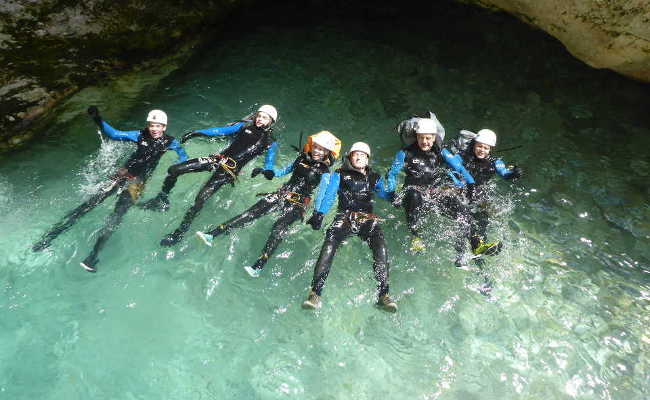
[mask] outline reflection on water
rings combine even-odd
[[[590,70],[569,58],[556,43],[504,17],[459,8],[432,19],[440,28],[378,18],[367,23],[350,17],[339,24],[275,26],[231,36],[141,98],[114,89],[75,98],[64,111],[66,119],[51,127],[48,138],[27,150],[7,156],[0,166],[0,249],[0,396],[14,399],[107,398],[251,398],[364,399],[385,397],[405,399],[648,399],[650,282],[648,175],[649,117],[643,107],[649,89],[604,72]],[[491,302],[477,292],[480,280],[476,272],[453,268],[453,222],[443,216],[431,216],[428,249],[422,257],[409,254],[403,211],[378,202],[377,212],[386,217],[385,229],[391,258],[391,288],[401,307],[397,315],[387,315],[375,308],[370,252],[365,244],[353,237],[339,251],[324,293],[322,310],[312,314],[300,310],[324,234],[298,223],[259,279],[251,279],[240,268],[255,261],[274,218],[259,219],[253,226],[216,239],[214,248],[205,247],[191,237],[173,249],[160,248],[157,241],[177,225],[208,174],[188,174],[179,179],[168,213],[152,213],[133,207],[102,253],[99,273],[91,276],[78,267],[115,202],[109,199],[59,238],[47,252],[34,254],[28,248],[44,231],[96,189],[133,149],[128,143],[100,142],[83,110],[98,99],[105,118],[119,129],[138,129],[149,108],[163,108],[170,116],[169,130],[175,137],[191,129],[222,125],[245,115],[254,104],[276,104],[281,120],[276,135],[281,145],[281,163],[292,161],[299,134],[331,129],[346,145],[362,139],[373,144],[375,168],[384,173],[400,144],[394,128],[399,120],[426,108],[436,112],[451,138],[460,129],[494,128],[499,134],[499,148],[523,147],[500,154],[525,168],[526,177],[517,184],[498,182],[495,215],[489,234],[507,243],[502,254],[488,260],[486,271],[496,283]],[[271,191],[283,181],[247,178],[258,161],[246,168],[239,185],[217,192],[192,227],[195,231],[226,220],[255,202],[255,193]],[[225,140],[196,139],[186,144],[191,158],[224,148]],[[174,156],[165,156],[145,189],[145,199],[155,195]],[[450,35],[445,41],[435,34],[444,31]],[[118,107],[123,95],[129,106]],[[464,24],[450,22],[462,15]]]

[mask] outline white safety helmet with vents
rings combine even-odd
[[[164,112],[160,110],[152,110],[148,113],[146,121],[148,122],[155,123],[157,123],[167,125],[168,120],[167,118],[167,114]]]
[[[273,122],[277,122],[278,113],[275,107],[271,105],[262,105],[258,110],[258,112],[263,112],[269,115],[273,121]]]
[[[362,142],[357,142],[353,144],[348,152],[348,155],[352,153],[353,152],[358,151],[362,152],[366,154],[367,154],[369,158],[371,155],[370,147],[366,143]]]
[[[484,144],[488,145],[492,147],[496,146],[496,142],[497,138],[495,132],[489,129],[481,129],[477,134],[476,139],[475,137],[475,142]]]
[[[418,118],[415,130],[415,134],[431,134],[435,135],[439,133],[438,131],[438,127],[435,121],[431,119],[425,118]]]

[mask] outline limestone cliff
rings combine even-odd
[[[465,2],[509,13],[520,19],[545,31],[560,41],[572,55],[595,68],[606,68],[640,81],[650,82],[650,3],[646,0],[461,0]]]

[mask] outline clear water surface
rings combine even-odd
[[[202,50],[188,65],[155,85],[154,70],[84,91],[69,101],[42,140],[26,150],[3,156],[0,168],[0,399],[11,399],[505,399],[646,399],[650,397],[650,236],[648,87],[583,65],[569,56],[558,43],[506,17],[457,7],[429,17],[393,14],[287,23],[280,18],[259,26],[244,20],[213,47]],[[301,310],[324,233],[297,223],[259,279],[252,279],[241,269],[256,259],[273,221],[273,216],[218,240],[210,249],[190,236],[174,249],[160,248],[157,241],[176,227],[208,173],[181,176],[165,215],[132,208],[101,254],[98,274],[88,274],[79,267],[114,203],[114,197],[95,209],[42,253],[32,253],[30,247],[51,225],[93,193],[134,148],[128,143],[102,142],[84,110],[91,102],[98,105],[107,121],[122,129],[139,129],[149,108],[163,108],[170,116],[169,132],[177,136],[191,129],[219,126],[245,115],[257,104],[276,104],[281,116],[276,135],[282,147],[280,162],[291,162],[299,136],[327,128],[343,139],[345,146],[362,139],[373,145],[373,166],[383,174],[400,145],[393,127],[413,112],[435,110],[451,138],[461,129],[493,128],[499,135],[499,148],[522,146],[501,156],[524,167],[527,174],[517,185],[499,181],[491,236],[507,243],[504,252],[488,261],[487,272],[496,283],[491,300],[478,293],[478,274],[453,267],[452,222],[441,216],[431,216],[428,251],[418,257],[408,253],[403,211],[379,202],[391,258],[391,288],[401,310],[393,316],[376,309],[370,251],[355,237],[339,250],[324,293],[322,309],[314,313]],[[204,229],[239,213],[256,201],[255,193],[271,191],[283,181],[247,178],[260,159],[246,167],[238,185],[218,191],[195,222],[192,231]],[[185,146],[191,157],[213,153],[226,145],[226,141],[197,139]],[[154,195],[175,155],[166,155],[146,188],[145,199]]]

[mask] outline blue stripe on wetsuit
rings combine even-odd
[[[314,201],[314,211],[318,211],[321,205],[326,194],[327,189],[330,181],[331,173],[323,173],[321,177],[318,187],[318,191]]]
[[[329,184],[327,185],[327,189],[321,199],[317,199],[314,207],[315,211],[325,214],[330,210],[336,198],[340,183],[340,173],[334,172],[329,179]],[[392,192],[386,190],[385,180],[381,177],[377,182],[373,189],[377,194],[380,197],[387,200],[391,199]],[[317,197],[321,197],[320,189]]]
[[[173,150],[177,153],[178,157],[177,163],[180,163],[188,160],[188,156],[181,144],[177,141],[179,140],[174,139],[169,146],[169,150]]]
[[[329,182],[322,198],[318,206],[315,205],[315,211],[325,214],[329,211],[333,204],[336,198],[339,187],[340,181],[340,174],[336,172],[333,172],[330,177]],[[320,191],[319,194],[320,197]]]
[[[111,126],[106,122],[102,120],[101,123],[101,129],[106,136],[113,140],[122,141],[129,141],[138,142],[142,131],[121,131],[116,129]],[[173,150],[177,153],[178,157],[177,163],[183,162],[187,160],[188,156],[184,150],[181,144],[174,138],[173,140],[167,149]]]
[[[246,124],[243,122],[239,122],[230,126],[213,128],[202,129],[194,131],[204,135],[213,137],[218,136],[228,136],[232,135],[238,131]]]
[[[394,192],[397,186],[397,178],[400,172],[403,168],[406,154],[402,149],[396,155],[394,160],[388,173],[387,174],[386,179],[388,187],[386,191],[392,191]]]
[[[501,159],[497,159],[494,163],[495,168],[498,175],[499,175],[503,178],[508,178],[511,174],[512,176],[512,170],[507,168],[505,164]]]
[[[101,128],[102,132],[112,140],[125,141],[129,141],[138,142],[140,137],[141,132],[140,130],[130,131],[121,131],[116,129],[111,126],[106,122],[102,120],[101,123]]]
[[[449,171],[448,174],[454,182],[455,186],[459,187],[463,187],[467,184],[473,184],[476,182],[472,176],[463,165],[463,161],[460,155],[456,154],[452,155],[448,149],[443,149],[441,153],[446,163],[451,167],[453,171]],[[454,172],[460,175],[464,180],[459,179]]]
[[[294,167],[294,162],[283,168],[275,168],[274,166],[278,151],[279,146],[277,142],[273,142],[270,147],[267,151],[265,157],[264,165],[264,169],[273,171],[275,177],[281,177],[286,175],[293,171]]]

